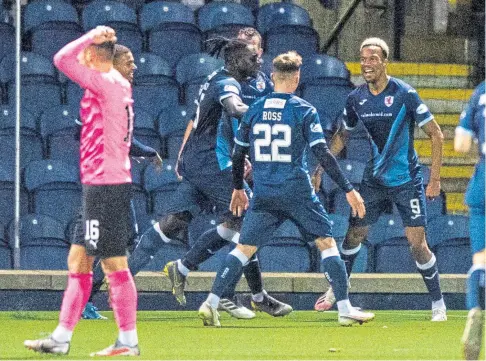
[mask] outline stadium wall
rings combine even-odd
[[[351,291],[350,298],[353,305],[368,309],[430,309],[430,299],[420,274],[354,274],[351,280]],[[66,271],[2,271],[0,273],[0,311],[59,310],[67,278]],[[263,273],[265,289],[280,299],[289,303],[297,310],[312,310],[315,300],[329,287],[322,274],[300,273]],[[139,310],[181,310],[171,294],[170,281],[161,274],[152,272],[141,272],[135,278],[139,295]],[[187,292],[187,310],[196,310],[205,299],[212,285],[215,273],[203,272],[194,272],[188,277]],[[448,309],[465,309],[465,294],[466,275],[446,274],[441,276],[441,286]],[[249,304],[249,290],[243,278],[237,286],[237,292],[242,295],[243,304]],[[106,291],[96,296],[94,302],[102,311],[109,308]]]

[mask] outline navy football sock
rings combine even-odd
[[[322,259],[321,262],[323,271],[326,278],[330,284],[333,290],[336,300],[339,301],[348,299],[348,284],[346,270],[344,261],[338,255],[332,254],[321,255]],[[337,248],[335,253],[338,254]],[[325,252],[329,250],[325,250]]]
[[[151,260],[154,255],[162,248],[165,243],[157,231],[154,226],[146,230],[141,237],[139,242],[137,246],[128,259],[128,264],[130,272],[134,276],[148,264]]]
[[[217,274],[212,288],[211,293],[220,297],[224,294],[225,289],[233,282],[235,278],[241,275],[243,264],[247,262],[247,258],[240,252],[235,253],[236,249],[226,256],[225,260],[223,264]]]
[[[190,250],[186,253],[184,257],[181,261],[183,265],[192,271],[196,270],[199,265],[211,257],[220,249],[227,245],[228,241],[222,238],[218,233],[216,228],[212,228],[201,235],[197,240]]]
[[[485,279],[485,268],[480,266],[473,266],[468,272],[466,302],[468,311],[469,310],[477,307],[482,308],[484,307],[483,302],[481,295],[484,297]]]
[[[250,259],[247,265],[243,269],[244,274],[252,294],[255,295],[263,292],[263,284],[261,272],[258,259],[255,253]]]
[[[345,265],[346,271],[348,278],[350,277],[354,263],[358,255],[361,248],[361,244],[358,245],[360,246],[350,249],[345,249],[341,247],[340,252],[341,259],[344,261]]]
[[[432,254],[432,258],[425,264],[421,266],[417,261],[416,263],[419,272],[422,276],[425,284],[433,301],[438,301],[442,299],[442,295],[440,285],[440,279],[436,259],[434,254]]]

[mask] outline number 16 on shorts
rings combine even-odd
[[[92,248],[96,250],[97,248],[97,242],[98,244],[100,234],[99,229],[99,221],[94,219],[92,220],[86,220],[85,233],[85,242],[86,244],[91,246]]]

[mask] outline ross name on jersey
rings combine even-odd
[[[262,120],[279,121],[281,121],[282,117],[282,112],[272,111],[263,111],[262,118]]]

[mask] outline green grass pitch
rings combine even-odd
[[[430,322],[430,311],[377,311],[375,320],[368,324],[343,327],[337,325],[337,312],[318,313],[311,311],[297,311],[284,318],[273,318],[260,312],[254,320],[235,320],[223,312],[221,320],[223,327],[219,329],[204,327],[194,311],[143,311],[138,313],[138,326],[141,354],[139,359],[180,360],[381,360],[458,360],[462,357],[460,340],[466,320],[466,311],[448,311],[448,322],[434,323]],[[23,340],[44,337],[56,327],[58,312],[0,312],[0,322],[2,333],[0,340],[0,359],[90,359],[89,353],[99,350],[114,342],[117,334],[112,312],[103,312],[111,319],[107,321],[82,320],[76,328],[69,355],[61,357],[34,353],[23,348]],[[480,359],[485,358],[483,349]]]

